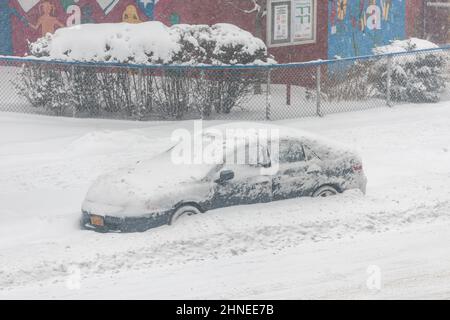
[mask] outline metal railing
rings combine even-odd
[[[450,77],[448,66],[450,47],[332,60],[288,64],[228,66],[147,65],[108,63],[69,62],[28,58],[0,57],[0,111],[79,117],[149,120],[210,119],[253,120],[274,120],[313,116],[324,116],[331,113],[354,111],[395,105],[401,103],[427,103],[439,101]]]

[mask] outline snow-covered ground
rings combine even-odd
[[[277,123],[317,133],[347,144],[360,151],[369,181],[366,196],[354,191],[326,199],[299,199],[216,210],[188,219],[172,227],[165,227],[138,234],[99,234],[77,229],[81,203],[89,186],[98,175],[152,156],[166,148],[173,130],[180,127],[193,129],[193,122],[134,122],[61,118],[0,112],[0,298],[302,298],[450,298],[450,102],[434,105],[410,105],[331,115],[325,117],[278,121]],[[366,271],[380,270],[381,289],[370,290],[365,282],[372,277]],[[219,124],[211,120],[208,125]]]

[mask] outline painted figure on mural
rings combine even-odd
[[[347,12],[347,0],[338,0],[338,19],[340,20],[344,20],[345,17]]]
[[[12,17],[15,16],[26,26],[28,25],[26,18],[19,13],[16,9],[10,6],[10,0],[0,1],[0,55],[13,55],[14,53],[12,37]]]
[[[136,0],[138,6],[141,10],[150,20],[154,20],[154,14],[156,3],[159,1],[157,0]]]
[[[361,32],[364,32],[366,24],[366,20],[365,5],[365,0],[360,0],[359,7],[358,17],[359,21],[359,28]]]
[[[389,18],[390,9],[392,5],[392,0],[384,0],[383,2],[382,0],[382,4],[383,18],[386,22],[387,20],[388,22]]]
[[[44,1],[39,7],[39,14],[41,15],[38,19],[36,24],[34,25],[30,23],[30,26],[37,31],[40,27],[41,36],[45,36],[48,33],[53,33],[60,27],[64,27],[66,26],[57,19],[55,10],[56,10],[55,6],[48,1]]]
[[[128,23],[135,24],[140,23],[142,22],[139,17],[137,9],[134,5],[128,5],[123,13],[122,17],[122,21]]]

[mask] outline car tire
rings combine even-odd
[[[195,215],[201,213],[201,211],[196,207],[192,205],[184,205],[175,210],[171,217],[169,225],[173,225],[177,221],[182,218],[189,216]]]
[[[334,187],[327,185],[319,188],[313,193],[312,197],[328,197],[336,195],[339,193]]]

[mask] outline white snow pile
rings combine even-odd
[[[374,54],[383,54],[394,53],[401,54],[393,56],[392,63],[391,99],[394,101],[402,101],[418,103],[422,103],[439,102],[442,90],[446,87],[445,73],[448,62],[448,58],[445,52],[438,50],[419,52],[415,51],[430,49],[438,49],[439,46],[429,41],[415,38],[404,40],[397,40],[388,45],[378,47],[373,49]],[[377,82],[376,86],[380,91],[384,97],[387,91],[387,80],[388,68],[387,59],[381,59],[372,66],[372,77]]]
[[[33,57],[67,61],[92,62],[105,62],[151,64],[248,64],[253,63],[258,64],[272,62],[268,56],[267,49],[263,41],[255,37],[250,33],[230,24],[217,24],[212,26],[202,25],[177,25],[170,27],[156,21],[137,24],[120,23],[90,24],[58,29],[54,34],[48,34],[30,45],[30,52]]]
[[[391,42],[391,44],[374,48],[373,51],[374,54],[379,54],[400,53],[404,53],[416,50],[436,49],[440,46],[429,41],[423,39],[413,38],[403,40],[395,40]]]

